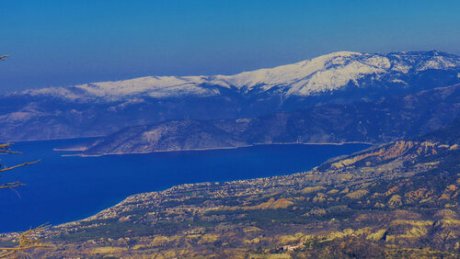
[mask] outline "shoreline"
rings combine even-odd
[[[282,142],[276,143],[257,143],[249,145],[245,145],[232,147],[227,147],[205,148],[188,149],[178,150],[164,150],[144,152],[136,152],[114,153],[88,154],[81,154],[83,153],[75,154],[62,154],[61,157],[95,157],[110,156],[133,155],[141,155],[161,153],[186,152],[192,152],[220,150],[229,150],[234,149],[255,147],[259,146],[280,145],[306,145],[329,146],[338,146],[352,144],[357,144],[368,145],[369,147],[374,145],[378,145],[380,143],[372,143],[366,142],[353,141],[349,142],[324,142],[304,143],[290,142],[280,143]]]

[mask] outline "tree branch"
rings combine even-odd
[[[12,183],[8,183],[0,185],[0,189],[12,189],[22,186],[24,186],[24,184],[20,182],[10,182]]]
[[[3,168],[0,169],[0,173],[1,173],[12,170],[17,168],[26,166],[38,163],[39,162],[41,161],[39,160],[34,160],[36,161],[32,161],[26,162],[12,166]]]

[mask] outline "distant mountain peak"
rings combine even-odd
[[[314,59],[318,59],[329,60],[339,58],[346,58],[360,56],[364,55],[366,54],[361,52],[347,51],[338,51],[329,53],[313,58]],[[308,59],[310,60],[306,60],[304,61],[309,61],[313,59]]]

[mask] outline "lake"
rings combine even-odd
[[[17,143],[13,149],[23,153],[20,155],[9,155],[1,157],[3,163],[7,165],[30,160],[41,159],[40,163],[9,172],[0,178],[1,182],[21,181],[27,185],[13,190],[0,190],[0,232],[19,231],[45,224],[58,224],[84,218],[115,204],[132,194],[162,190],[178,184],[211,181],[223,181],[255,178],[286,174],[308,170],[335,156],[353,153],[369,146],[364,144],[326,145],[264,145],[234,149],[156,153],[150,154],[118,155],[95,157],[61,156],[65,152],[56,152],[54,149],[78,144],[88,140],[74,140],[44,141]]]

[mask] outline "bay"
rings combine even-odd
[[[25,142],[14,145],[15,150],[22,152],[22,155],[9,155],[0,157],[2,164],[9,165],[30,160],[41,159],[40,163],[9,172],[0,178],[0,182],[21,181],[26,185],[13,190],[0,190],[0,232],[21,231],[44,224],[59,224],[88,217],[119,202],[131,194],[163,190],[178,184],[214,181],[228,181],[288,174],[308,170],[335,156],[349,154],[369,147],[364,144],[323,145],[288,144],[284,145],[261,145],[243,148],[216,150],[170,152],[146,154],[116,155],[94,157],[62,156],[70,152],[58,152],[54,149],[84,143],[88,139],[73,139],[68,140]]]

